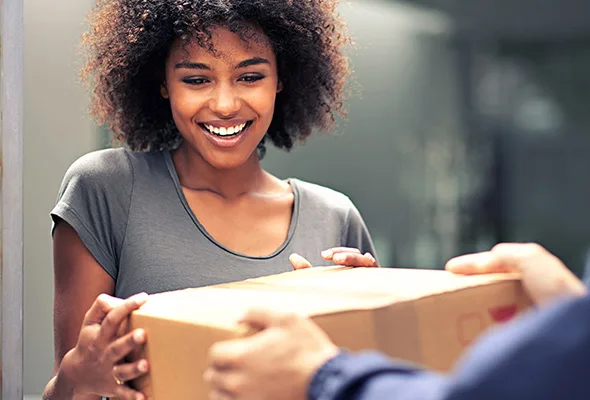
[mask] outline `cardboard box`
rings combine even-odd
[[[260,306],[309,316],[324,329],[336,344],[351,350],[377,349],[393,357],[417,363],[442,371],[448,370],[470,342],[493,324],[505,322],[530,306],[531,302],[522,289],[519,276],[511,274],[472,276],[458,276],[442,271],[431,270],[347,268],[315,268],[223,285],[151,295],[146,305],[131,315],[131,328],[145,328],[148,339],[145,351],[151,367],[149,376],[136,383],[136,387],[154,400],[183,399],[207,399],[208,389],[201,378],[207,366],[207,352],[214,342],[237,337],[243,334],[243,328],[235,324],[250,306]]]

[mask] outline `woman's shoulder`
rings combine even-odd
[[[134,152],[124,148],[110,148],[95,151],[85,154],[73,162],[65,174],[64,181],[69,181],[73,179],[95,184],[99,184],[104,183],[110,185],[121,183],[129,183],[133,178],[134,173],[138,170],[141,170],[143,165],[153,163],[156,159],[161,158],[161,152]]]
[[[302,202],[306,203],[306,207],[311,205],[326,210],[331,210],[346,213],[355,207],[350,198],[345,194],[334,189],[314,183],[292,178],[289,180],[296,189],[300,197]]]
[[[58,196],[61,201],[65,201],[69,204],[73,204],[93,198],[107,198],[112,201],[112,196],[121,191],[127,192],[133,183],[133,175],[131,166],[124,148],[98,150],[84,154],[74,161],[67,170],[62,180]]]
[[[98,178],[102,176],[109,176],[115,174],[121,174],[131,169],[127,150],[123,148],[110,148],[90,152],[81,156],[72,163],[66,172],[66,176],[71,175],[83,177],[87,177]]]
[[[58,194],[57,202],[51,213],[63,219],[70,218],[71,224],[76,219],[83,219],[84,226],[96,226],[110,224],[111,220],[126,221],[132,202],[137,180],[137,172],[147,176],[153,171],[152,165],[158,162],[163,165],[162,154],[133,152],[125,148],[111,148],[90,152],[80,157],[71,164],[64,176]]]

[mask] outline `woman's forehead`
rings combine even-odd
[[[225,26],[216,26],[210,30],[211,35],[210,48],[204,47],[195,39],[182,40],[178,39],[173,43],[170,54],[171,58],[176,59],[214,59],[230,63],[255,56],[267,58],[274,60],[274,52],[268,38],[261,29],[253,25],[249,25],[247,31],[239,33],[235,33]]]

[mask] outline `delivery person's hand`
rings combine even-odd
[[[65,379],[74,392],[80,394],[89,393],[107,397],[115,397],[125,400],[138,400],[145,399],[144,395],[126,386],[125,382],[135,379],[145,374],[148,370],[147,360],[141,360],[131,363],[122,363],[125,357],[145,343],[146,339],[145,330],[136,330],[121,336],[119,334],[120,328],[132,311],[138,308],[146,302],[148,296],[143,293],[124,300],[103,294],[98,297],[85,316],[77,345],[65,355],[60,365],[59,379]]]
[[[378,263],[372,254],[368,253],[362,254],[360,250],[355,248],[341,247],[334,248],[328,249],[321,253],[322,258],[327,261],[331,261],[338,265],[353,267],[379,267]],[[292,265],[295,270],[303,269],[312,267],[311,263],[301,255],[293,253],[289,259]]]
[[[502,243],[494,247],[491,251],[466,255],[451,259],[446,266],[446,270],[460,274],[475,274],[517,272],[521,274],[525,289],[536,303],[540,304],[561,296],[584,295],[587,291],[584,285],[560,260],[538,244]]]
[[[251,310],[242,322],[262,331],[250,337],[215,343],[210,350],[210,366],[204,375],[211,388],[210,400],[307,400],[307,389],[314,374],[325,362],[338,354],[339,350],[319,327],[308,319],[299,316],[279,314],[263,310]]]

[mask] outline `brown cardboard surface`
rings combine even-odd
[[[150,296],[149,301],[131,316],[131,328],[145,328],[148,339],[145,351],[151,367],[149,376],[136,385],[152,399],[207,399],[207,389],[202,379],[207,363],[206,356],[211,345],[217,341],[240,336],[244,331],[236,322],[250,307],[262,307],[309,316],[326,332],[336,344],[351,350],[376,349],[390,355],[440,370],[448,370],[468,345],[487,328],[497,322],[504,322],[531,305],[523,290],[518,276],[513,274],[474,276],[457,276],[444,271],[422,270],[350,268],[316,268],[210,287],[164,293]]]
[[[275,284],[332,290],[342,290],[356,293],[385,294],[389,296],[393,296],[398,300],[414,299],[486,284],[491,282],[519,280],[519,276],[515,274],[498,274],[463,276],[458,275],[442,270],[396,269],[382,268],[365,268],[328,267],[324,268],[313,268],[248,280],[244,282],[270,283]]]

